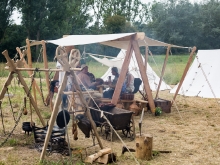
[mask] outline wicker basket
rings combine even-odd
[[[121,95],[121,99],[124,100],[133,100],[134,98],[134,94],[132,93],[124,93]]]

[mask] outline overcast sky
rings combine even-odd
[[[17,24],[20,24],[21,22],[21,15],[17,12],[19,11],[14,11],[12,16],[11,19],[15,21],[14,22]],[[154,0],[142,0],[142,2],[146,3],[151,2],[153,2]],[[195,2],[199,2],[203,0],[190,0],[190,2],[194,3]],[[155,0],[158,1],[160,0]],[[161,2],[162,1],[164,0],[161,0]]]

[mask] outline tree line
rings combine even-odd
[[[61,38],[65,34],[75,35],[86,34],[105,34],[116,33],[139,32],[144,32],[148,37],[165,42],[186,47],[195,46],[199,49],[216,49],[220,48],[220,2],[217,0],[208,0],[198,3],[192,3],[188,0],[164,0],[159,2],[155,1],[151,3],[144,3],[140,0],[55,0],[40,0],[36,1],[28,0],[2,0],[0,3],[0,51],[7,49],[12,58],[16,53],[15,47],[24,46],[26,38],[33,40],[48,40]],[[84,46],[77,46],[82,52],[85,48],[87,52],[110,55],[116,54],[119,50],[96,44]],[[22,21],[20,25],[14,23],[10,20],[13,10],[19,11],[22,16]],[[53,59],[56,46],[51,44],[47,44],[47,53],[49,59]],[[40,49],[37,47],[32,51],[33,59],[36,60]],[[157,53],[165,52],[164,48],[155,48],[151,49]],[[4,57],[0,55],[0,61],[4,61]],[[182,53],[181,50],[173,50],[177,53]]]

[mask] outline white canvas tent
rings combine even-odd
[[[215,49],[217,50],[199,50],[187,74],[179,91],[178,94],[188,96],[196,96],[206,98],[220,98],[220,78],[219,74],[220,68],[220,49]],[[174,93],[175,93],[177,88],[178,84],[169,92]]]
[[[89,55],[93,58],[99,62],[109,67],[109,68],[106,72],[101,78],[105,81],[109,80],[108,79],[108,76],[112,76],[111,69],[112,67],[116,67],[120,69],[121,69],[126,53],[126,51],[125,50],[121,50],[116,58],[109,60],[106,57],[102,58],[95,57],[94,55]],[[160,79],[147,62],[147,74],[150,87],[152,91],[156,91],[158,87],[159,81]],[[133,52],[129,66],[129,70],[132,75],[136,78],[141,78],[141,76],[139,70],[139,69],[136,58],[135,57],[134,52]],[[168,85],[164,82],[161,83],[160,90],[162,90],[171,89],[169,85]],[[143,90],[143,82],[140,87],[140,90]],[[142,56],[142,60],[145,61],[145,60]]]

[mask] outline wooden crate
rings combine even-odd
[[[172,112],[171,111],[171,101],[163,99],[157,98],[159,99],[154,99],[155,107],[160,107],[161,108],[163,112],[168,113]]]
[[[158,99],[154,99],[155,107],[160,107],[161,108],[163,112],[168,113],[172,112],[171,111],[171,101],[159,98]],[[149,104],[147,104],[148,109],[150,109]]]

